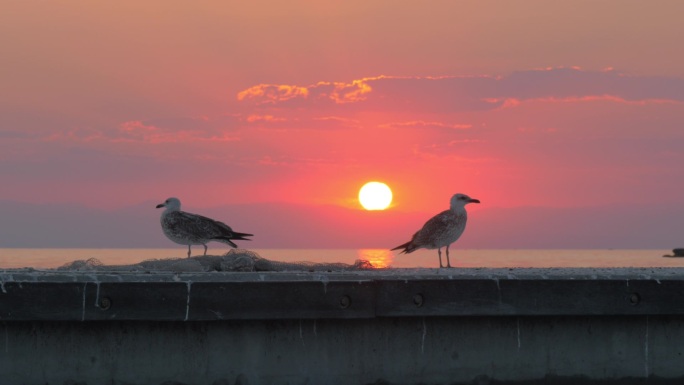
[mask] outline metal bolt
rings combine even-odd
[[[341,297],[339,303],[341,308],[345,309],[351,306],[351,299],[349,296],[345,295]]]
[[[112,303],[111,299],[107,297],[105,297],[100,300],[99,305],[100,309],[104,310],[108,310],[111,307]]]
[[[632,305],[636,305],[639,304],[641,299],[639,294],[637,293],[633,293],[629,296],[629,300]]]
[[[422,294],[415,294],[413,297],[413,303],[418,307],[422,307],[422,306],[424,302],[424,298]]]

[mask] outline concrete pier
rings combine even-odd
[[[7,384],[392,384],[677,384],[684,383],[684,269],[651,268],[645,269],[399,269],[337,273],[74,273],[30,271],[5,271],[0,278],[0,379]]]

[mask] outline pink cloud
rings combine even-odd
[[[327,128],[331,129],[340,128],[356,128],[360,127],[361,120],[355,119],[347,118],[336,116],[324,116],[322,117],[316,117],[311,120],[315,123],[314,125],[318,128]]]
[[[193,124],[181,129],[172,127],[163,127],[155,125],[154,120],[149,123],[141,121],[128,121],[119,125],[117,133],[111,138],[113,141],[134,142],[144,142],[152,144],[167,143],[181,143],[209,141],[215,142],[219,141],[234,141],[239,140],[239,136],[232,132],[215,126],[210,121],[203,119],[190,120]]]
[[[272,115],[261,115],[253,114],[248,116],[245,120],[250,123],[258,122],[262,121],[267,122],[282,122],[287,120],[286,118],[278,117],[276,117]]]
[[[319,82],[313,85],[307,86],[260,84],[239,92],[236,100],[244,102],[251,102],[257,105],[282,103],[294,99],[308,99],[314,101],[329,101],[338,104],[342,104],[363,101],[372,90],[369,81],[378,78],[369,78],[365,79],[354,80],[350,83],[338,82]]]
[[[45,131],[42,140],[51,142],[106,143],[147,143],[151,144],[172,143],[236,141],[240,139],[235,130],[238,126],[238,118],[231,116],[222,116],[212,119],[206,117],[190,118],[176,118],[145,120],[132,120],[123,122],[114,127],[97,128],[93,127],[86,127]]]
[[[387,128],[393,127],[404,128],[409,128],[413,127],[422,128],[434,128],[445,129],[464,130],[472,128],[472,124],[455,124],[445,123],[437,121],[431,121],[413,120],[415,121],[398,122],[382,124],[378,127]]]
[[[48,142],[63,142],[61,141],[70,142],[93,142],[104,138],[105,136],[102,131],[96,130],[89,128],[74,128],[70,129],[47,132],[43,136],[39,137],[41,141]]]
[[[281,108],[344,108],[349,111],[386,111],[447,112],[489,110],[503,106],[511,107],[524,100],[541,99],[568,101],[598,100],[611,100],[616,102],[647,103],[684,102],[684,83],[683,79],[624,75],[615,71],[585,71],[575,67],[563,68],[553,68],[516,72],[506,76],[479,76],[405,77],[383,76],[362,78],[348,83],[322,81],[310,86],[258,85],[238,93],[238,100],[257,106],[277,105]]]
[[[519,107],[522,103],[531,102],[558,103],[574,103],[597,102],[603,102],[618,103],[639,106],[663,104],[672,104],[676,105],[680,104],[684,104],[684,100],[660,99],[629,100],[624,98],[612,95],[588,95],[590,96],[574,97],[551,97],[522,99],[512,98],[498,99],[494,98],[488,99],[494,103],[500,103],[502,108]]]
[[[257,127],[267,129],[281,129],[302,130],[321,129],[325,130],[346,129],[359,127],[360,120],[356,119],[347,118],[336,116],[316,116],[314,110],[312,114],[305,114],[298,112],[287,117],[267,114],[252,114],[240,119],[240,121],[247,124],[243,127],[252,128]]]
[[[323,90],[329,90],[326,92],[321,92],[321,96],[327,95],[330,99],[339,104],[359,102],[365,100],[367,96],[372,90],[372,89],[368,81],[373,79],[361,79],[359,80],[355,80],[350,84],[336,82],[332,83],[322,82],[317,84],[315,88],[320,88]]]
[[[287,85],[260,84],[242,91],[237,94],[237,99],[240,101],[254,100],[259,104],[280,102],[296,98],[307,98],[309,94],[309,89],[306,87]]]

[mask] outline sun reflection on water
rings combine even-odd
[[[359,259],[367,260],[376,268],[385,268],[390,266],[393,261],[394,257],[393,253],[387,249],[358,249],[357,252]]]

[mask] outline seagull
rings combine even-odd
[[[167,199],[164,203],[157,205],[156,208],[167,207],[162,213],[160,218],[162,230],[165,236],[173,242],[183,245],[188,245],[188,259],[191,254],[191,245],[204,245],[204,256],[207,252],[207,242],[214,241],[225,243],[237,249],[237,245],[231,240],[251,240],[245,237],[252,236],[254,234],[240,233],[234,231],[224,223],[199,215],[185,212],[180,210],[181,204],[179,199],[171,197]]]
[[[396,247],[390,250],[395,250],[402,249],[401,253],[410,253],[420,248],[433,249],[437,248],[440,262],[440,268],[445,267],[442,263],[441,248],[446,246],[447,267],[451,267],[449,259],[449,246],[459,238],[463,232],[465,228],[467,220],[467,213],[464,206],[469,203],[480,203],[479,199],[474,199],[464,194],[459,193],[452,196],[450,203],[450,209],[437,214],[425,223],[422,228],[415,233],[410,241]]]

